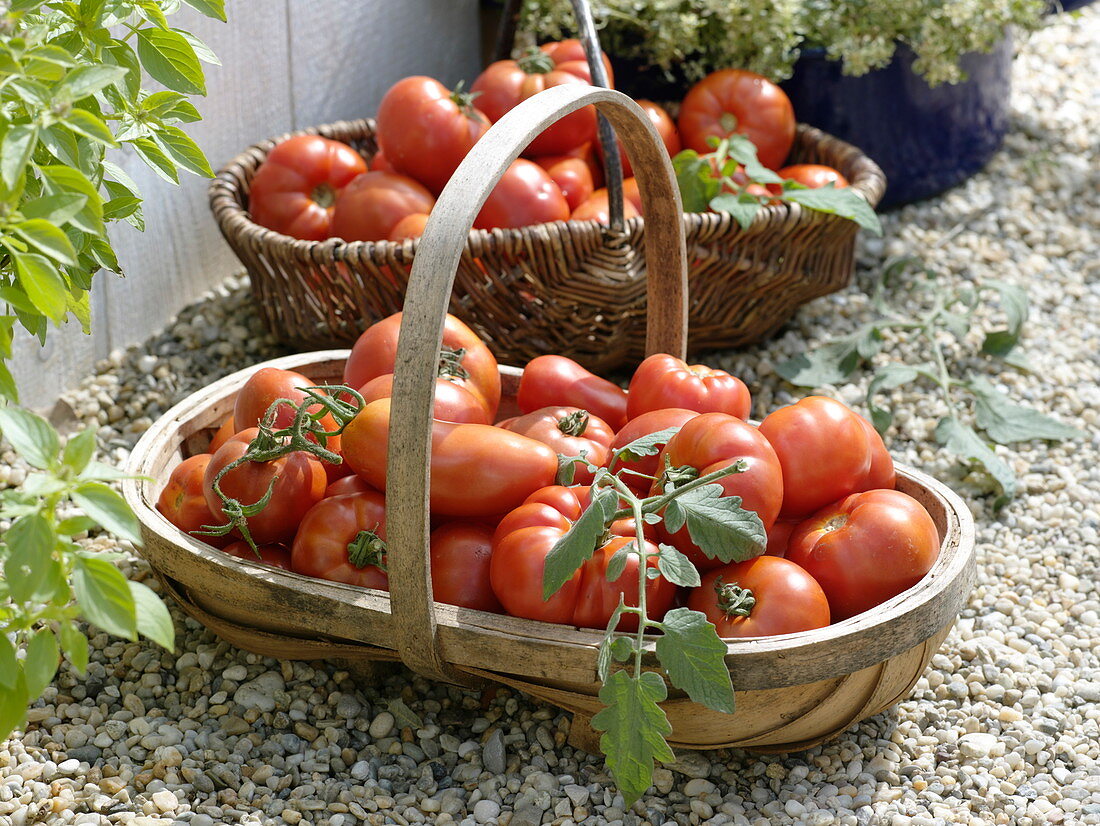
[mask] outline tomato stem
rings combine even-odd
[[[537,47],[533,46],[528,49],[527,53],[517,59],[516,63],[521,70],[526,74],[546,74],[554,70],[555,64],[549,54],[540,50]]]
[[[312,190],[310,197],[312,201],[322,208],[327,209],[331,208],[334,204],[336,199],[336,191],[328,182],[320,184]]]
[[[463,348],[452,348],[445,345],[441,348],[437,373],[437,377],[452,380],[465,380],[469,378],[469,373],[461,363],[467,351]]]
[[[557,424],[557,428],[563,435],[578,437],[583,435],[586,431],[590,416],[588,411],[581,409],[568,414],[558,420]]]
[[[374,566],[385,572],[386,570],[384,559],[388,549],[385,541],[374,531],[362,530],[347,546],[349,562],[355,567],[359,569],[369,566]]]
[[[719,576],[715,582],[714,587],[717,597],[718,608],[728,617],[738,616],[746,618],[750,616],[756,603],[755,597],[750,589],[744,588],[734,583],[724,583]]]
[[[639,501],[643,514],[659,512],[667,506],[669,502],[694,489],[715,483],[728,476],[744,472],[747,468],[746,462],[740,459],[730,465],[690,481],[670,492],[661,495],[649,497]],[[629,516],[633,513],[632,507],[618,509],[612,516],[610,522]]]

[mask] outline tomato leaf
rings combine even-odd
[[[879,391],[893,389],[914,381],[922,373],[919,368],[901,364],[893,364],[885,366],[877,371],[868,386],[866,397],[872,424],[880,434],[884,433],[890,426],[893,420],[893,414],[890,409],[879,407],[875,402],[875,397]]]
[[[137,638],[136,607],[127,580],[119,570],[108,561],[91,556],[76,556],[73,571],[73,586],[78,604],[84,616],[88,621],[111,634],[133,640]]]
[[[48,567],[56,540],[50,522],[42,515],[38,513],[21,517],[14,522],[4,537],[8,552],[3,569],[12,599],[18,602],[25,602],[31,599],[47,575]]]
[[[608,561],[605,572],[605,577],[607,581],[612,583],[616,581],[623,575],[626,565],[631,553],[636,553],[636,544],[632,542],[624,545],[617,549]]]
[[[10,407],[0,407],[0,431],[20,456],[35,468],[46,470],[54,464],[61,449],[59,436],[47,420],[23,408]]]
[[[28,644],[24,665],[24,674],[29,695],[37,697],[50,684],[57,670],[60,654],[56,637],[50,628],[42,628],[33,636]]]
[[[998,510],[1014,498],[1017,490],[1017,481],[1011,469],[970,426],[951,416],[946,416],[938,422],[935,431],[935,436],[938,442],[968,464],[976,464],[986,472],[994,483],[998,492],[994,502],[994,509]]]
[[[634,462],[645,456],[657,455],[667,443],[682,428],[676,425],[639,438],[629,443],[615,452],[615,456],[619,462]]]
[[[864,198],[848,187],[837,189],[831,183],[827,186],[813,189],[807,188],[785,189],[781,196],[783,200],[799,204],[820,212],[835,214],[855,221],[859,226],[868,230],[878,236],[882,236],[882,226],[877,214]]]
[[[543,579],[543,600],[547,599],[559,590],[594,553],[616,509],[618,497],[613,491],[605,489],[592,496],[590,504],[568,531],[556,542],[546,557]]]
[[[175,646],[175,628],[170,614],[164,603],[157,594],[144,584],[130,581],[128,585],[135,604],[137,629],[142,635],[157,643],[169,651],[173,651]]]
[[[703,613],[686,608],[676,608],[667,613],[660,623],[664,633],[657,639],[655,647],[657,656],[673,685],[685,691],[692,700],[716,711],[734,713],[735,699],[729,671],[725,661],[726,646],[718,636],[716,629]]]
[[[686,524],[692,540],[708,558],[719,559],[723,562],[742,561],[761,554],[766,546],[766,533],[759,517],[755,512],[741,508],[741,497],[724,497],[721,485],[713,484],[687,491],[671,501],[665,508],[665,528],[674,533]]]
[[[984,377],[974,377],[967,386],[976,395],[975,416],[976,423],[995,443],[1002,444],[1039,439],[1054,441],[1082,438],[1086,435],[1083,431],[1063,423],[1034,409],[1017,404],[1000,392]]]
[[[202,69],[194,48],[179,31],[160,28],[144,28],[137,31],[137,52],[143,67],[151,77],[171,90],[186,94],[205,95],[206,91]]]
[[[670,582],[680,587],[698,587],[701,583],[699,572],[688,558],[674,546],[660,543],[657,561],[657,567],[661,575]]]
[[[672,762],[675,756],[665,739],[673,731],[664,711],[658,704],[667,697],[667,689],[662,678],[654,672],[644,672],[636,678],[621,670],[611,674],[599,692],[599,698],[605,707],[592,718],[592,727],[605,733],[600,737],[600,747],[606,757],[608,767],[628,807],[641,797],[651,785],[655,761]]]
[[[623,612],[623,605],[621,601],[612,613],[606,628],[606,633],[598,649],[597,664],[597,672],[601,682],[606,684],[610,671],[610,666],[614,652],[614,648],[619,639],[627,639],[623,637],[614,638],[614,630],[617,626]]]
[[[714,176],[709,161],[702,157],[695,150],[683,150],[671,159],[681,195],[684,212],[706,212],[710,202],[720,191],[720,183]]]
[[[881,336],[876,327],[869,324],[852,334],[825,343],[806,353],[801,354],[778,365],[775,370],[780,376],[793,384],[803,387],[819,387],[825,385],[842,383],[868,358],[874,355],[878,348]]]
[[[85,513],[115,535],[128,540],[138,547],[142,544],[139,522],[121,495],[114,490],[99,482],[88,481],[83,483],[72,492],[71,498]]]
[[[726,192],[720,194],[709,202],[709,208],[716,212],[724,212],[730,214],[738,223],[742,229],[747,229],[752,223],[756,215],[763,206],[757,198],[747,194],[735,194]]]
[[[727,147],[724,156],[720,160],[724,162],[728,158],[743,166],[745,174],[755,183],[764,184],[783,184],[783,179],[772,170],[766,167],[758,160],[756,146],[747,136],[735,132],[724,139]],[[725,171],[725,163],[722,170]]]
[[[995,279],[983,281],[983,284],[996,290],[999,294],[1002,307],[1006,315],[1007,327],[1003,330],[994,331],[987,334],[982,345],[982,351],[993,356],[1005,357],[1015,348],[1019,341],[1023,326],[1029,315],[1029,305],[1026,291],[1015,285]]]

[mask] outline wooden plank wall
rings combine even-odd
[[[427,74],[449,84],[476,76],[480,61],[478,0],[229,0],[226,25],[186,10],[172,18],[173,25],[196,33],[216,51],[222,66],[207,66],[208,97],[196,101],[205,120],[188,128],[216,169],[243,148],[260,139],[310,125],[372,114],[388,86],[409,74]],[[93,294],[93,335],[84,337],[74,323],[51,331],[45,348],[28,339],[19,340],[13,366],[25,404],[47,408],[60,393],[91,373],[94,363],[115,349],[139,342],[163,327],[179,309],[241,267],[218,232],[206,204],[206,180],[181,172],[181,188],[162,182],[131,153],[120,150],[115,158],[138,183],[145,198],[146,233],[140,233],[123,224],[111,232],[126,278],[100,273]]]

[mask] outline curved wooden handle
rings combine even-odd
[[[631,153],[645,212],[648,319],[646,352],[664,352],[684,357],[687,322],[686,254],[681,203],[670,160],[660,137],[642,109],[628,97],[617,91],[574,85],[552,87],[521,103],[497,122],[470,151],[437,200],[418,246],[406,293],[396,362],[391,412],[386,500],[389,580],[397,650],[405,664],[424,676],[465,685],[470,680],[448,666],[438,649],[429,558],[429,465],[434,384],[445,319],[455,276],[472,223],[492,189],[529,141],[558,119],[592,103],[609,119]]]

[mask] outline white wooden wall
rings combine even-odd
[[[372,115],[388,86],[405,75],[426,73],[450,85],[463,78],[471,82],[480,67],[478,0],[228,0],[226,25],[186,10],[171,18],[173,25],[195,33],[212,47],[223,65],[206,66],[208,97],[195,100],[204,121],[186,127],[207,154],[214,170],[245,147],[261,139],[314,124]],[[34,340],[20,340],[13,366],[25,404],[48,407],[60,393],[91,373],[94,363],[113,350],[142,340],[162,327],[178,310],[227,276],[242,269],[218,231],[206,204],[206,180],[182,172],[178,189],[160,180],[135,157],[120,150],[116,159],[138,183],[145,199],[146,232],[140,233],[123,224],[111,233],[126,278],[99,273],[93,293],[93,334],[85,337],[74,322],[63,329],[52,329],[44,349]]]

